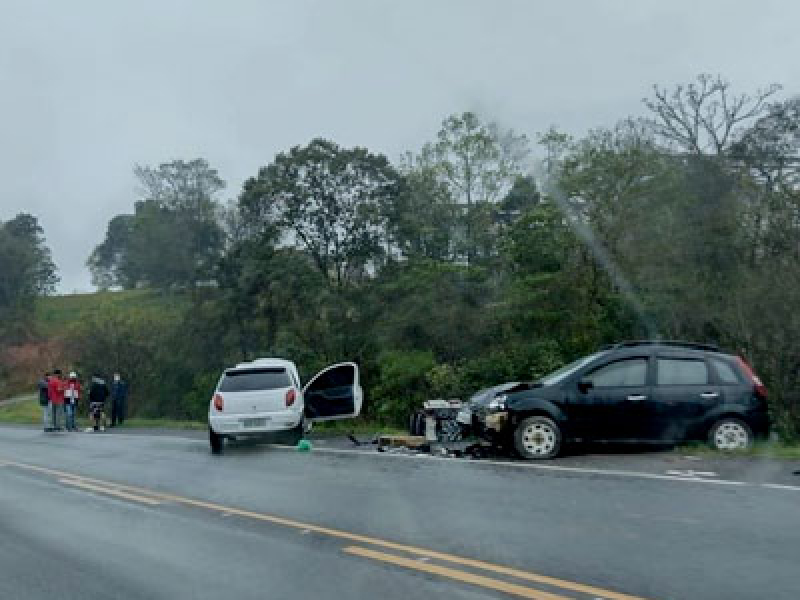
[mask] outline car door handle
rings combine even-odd
[[[718,397],[720,395],[716,392],[705,392],[701,393],[701,398],[706,399],[714,399]]]
[[[630,401],[642,401],[647,399],[646,395],[637,394],[627,395],[627,400]]]

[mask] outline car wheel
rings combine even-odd
[[[306,421],[304,417],[303,419],[296,427],[286,433],[286,438],[287,445],[296,446],[304,436],[306,431]]]
[[[212,454],[219,454],[222,452],[224,444],[224,437],[220,435],[213,431],[214,430],[209,426],[209,440]]]
[[[723,451],[744,450],[751,446],[753,441],[753,435],[752,431],[748,425],[740,419],[732,417],[726,417],[716,422],[711,429],[709,435],[709,443],[715,449]]]
[[[514,442],[516,451],[525,459],[533,460],[554,458],[559,454],[562,442],[562,434],[558,425],[550,418],[543,416],[532,416],[521,421],[514,432]]]

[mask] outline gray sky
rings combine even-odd
[[[113,215],[132,211],[134,196],[133,165],[205,157],[229,183],[224,197],[236,197],[242,182],[281,150],[322,135],[345,145],[363,145],[394,158],[434,137],[443,116],[470,109],[531,136],[553,124],[575,135],[643,111],[641,101],[653,83],[668,84],[686,81],[700,72],[721,73],[743,92],[777,81],[785,86],[784,95],[800,93],[800,2],[766,2],[506,0],[352,0],[284,1],[204,0],[70,1],[0,0],[0,221],[26,210],[40,218],[60,271],[62,292],[92,289],[85,261]]]

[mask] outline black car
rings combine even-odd
[[[471,406],[474,427],[479,434],[502,446],[514,449],[526,459],[545,459],[557,456],[564,441],[675,442],[690,440],[708,440],[714,448],[729,450],[749,447],[755,437],[767,436],[769,428],[765,387],[743,358],[722,352],[715,346],[683,342],[653,341],[635,341],[616,344],[580,359],[533,383],[509,384],[478,392]]]

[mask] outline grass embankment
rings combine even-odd
[[[42,421],[41,408],[35,395],[29,395],[22,397],[16,398],[11,402],[0,403],[0,423],[32,425],[41,425]],[[326,422],[315,425],[314,433],[325,435],[345,435],[349,433],[360,435],[369,435],[378,433],[393,434],[406,432],[398,428],[384,426],[359,419],[354,421],[350,420]],[[192,430],[203,430],[207,428],[207,423],[203,421],[181,420],[162,418],[132,418],[125,421],[125,428],[154,428]],[[76,421],[80,427],[88,426],[88,421],[85,417],[79,416]]]
[[[37,330],[44,333],[67,329],[84,323],[99,315],[123,315],[135,312],[152,312],[163,315],[185,308],[189,298],[181,294],[165,294],[145,289],[111,291],[43,297],[37,300],[35,308],[35,321]]]

